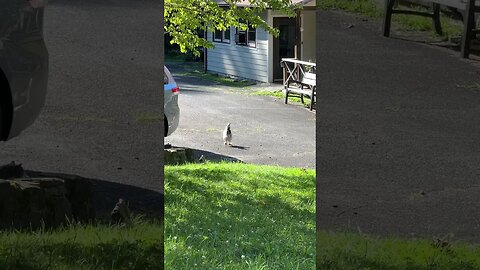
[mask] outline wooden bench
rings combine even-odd
[[[385,7],[383,29],[383,34],[386,38],[390,36],[391,18],[393,14],[406,14],[430,17],[432,18],[435,29],[438,34],[442,34],[442,30],[440,20],[440,7],[441,5],[458,10],[463,12],[462,18],[464,25],[461,48],[461,56],[464,58],[468,58],[470,53],[471,41],[475,38],[476,34],[480,33],[480,29],[476,29],[475,17],[475,13],[480,12],[480,0],[421,0],[424,2],[432,3],[433,12],[432,13],[401,9],[394,9],[399,0],[385,0]],[[408,2],[414,2],[413,0]]]
[[[293,78],[288,79],[285,85],[285,104],[287,104],[289,95],[292,93],[300,95],[301,100],[304,105],[304,96],[309,97],[311,101],[310,106],[310,110],[313,110],[313,105],[315,101],[316,91],[316,74],[314,73],[305,72],[302,77],[300,81]]]

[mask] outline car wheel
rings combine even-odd
[[[165,115],[164,118],[164,137],[166,137],[168,133],[168,121]]]
[[[3,108],[1,102],[0,104],[0,141],[3,140],[3,131],[4,129],[3,124],[4,126],[3,119]]]
[[[2,70],[0,70],[0,141],[6,140],[8,135],[7,133],[10,126],[10,114],[11,106],[10,102],[12,99],[10,94],[10,90],[8,82]]]

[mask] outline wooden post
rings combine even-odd
[[[390,36],[391,20],[393,10],[393,6],[395,2],[395,0],[385,0],[384,14],[383,31],[383,36],[388,37]]]
[[[433,21],[435,29],[437,34],[442,35],[442,29],[440,19],[440,5],[436,3],[433,3]]]
[[[464,21],[464,28],[462,40],[461,51],[461,57],[464,58],[468,58],[469,56],[472,37],[473,33],[472,33],[475,27],[475,0],[468,0],[465,15],[466,13],[466,18]]]

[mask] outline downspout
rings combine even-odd
[[[207,48],[204,48],[204,73],[208,73],[208,64],[207,57],[208,55]]]
[[[203,47],[204,53],[204,73],[207,73],[208,69],[208,62],[207,58],[208,60],[207,48],[205,47]],[[208,34],[208,30],[206,26],[205,25],[204,35],[204,39],[207,40]],[[206,22],[205,23],[206,25]]]

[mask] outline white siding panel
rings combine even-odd
[[[231,66],[235,66],[248,68],[250,70],[257,72],[261,72],[266,70],[267,64],[267,63],[261,60],[253,61],[249,63],[242,64],[242,62],[238,60],[234,59],[227,58],[223,58],[218,61],[212,63],[211,61],[208,66],[214,66],[228,68]]]
[[[230,75],[238,77],[250,79],[263,82],[268,82],[268,33],[262,29],[257,29],[257,42],[256,47],[239,46],[235,44],[234,39],[235,30],[232,27],[232,38],[230,44],[214,43],[215,48],[208,50],[207,58],[208,64],[208,70],[213,72]],[[208,33],[208,37],[211,42],[212,39],[212,33]]]
[[[266,72],[265,69],[249,69],[245,67],[241,67],[237,65],[229,65],[225,70],[224,67],[226,65],[221,65],[215,66],[217,65],[213,65],[209,68],[218,72],[229,74],[232,74],[228,72],[232,72],[238,75],[235,76],[244,77],[246,76],[244,75],[250,75],[248,76],[255,77],[259,76],[261,77],[266,76]]]
[[[257,47],[253,47],[237,45],[233,42],[231,44],[225,43],[213,42],[215,48],[210,50],[220,49],[223,50],[233,50],[238,51],[244,53],[263,53],[268,50],[268,45],[267,43],[263,44],[258,44],[257,42]]]
[[[232,75],[236,77],[245,78],[257,81],[263,81],[267,75],[264,71],[259,71],[255,72],[254,70],[250,70],[236,66],[232,66],[226,69],[223,68],[223,66],[210,66],[208,71],[221,74]]]
[[[215,57],[231,59],[235,59],[239,61],[244,61],[245,59],[245,54],[241,52],[233,50],[229,51],[221,50],[210,50],[209,52],[210,56]],[[256,63],[267,64],[265,63],[262,62],[265,60],[264,53],[258,52],[253,52],[249,55],[250,57],[248,58],[252,61],[256,61]],[[260,60],[260,62],[257,61]]]
[[[221,53],[213,53],[207,57],[212,57],[212,58],[216,60],[208,63],[214,65],[214,64],[231,65],[247,66],[251,69],[264,69],[267,63],[264,58],[260,55],[252,55],[246,59],[242,54],[235,55],[237,54],[230,54],[232,55]]]
[[[217,65],[219,64],[209,65],[209,70],[212,71],[225,74],[231,75],[242,78],[246,78],[259,81],[264,81],[260,79],[258,79],[267,75],[266,73],[266,69],[252,69],[248,67],[240,65],[229,65],[223,64]]]

